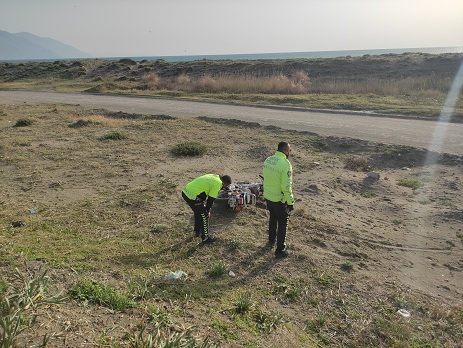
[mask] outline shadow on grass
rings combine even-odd
[[[224,290],[228,290],[252,283],[260,276],[268,274],[281,260],[275,258],[274,251],[266,245],[266,237],[259,241],[260,245],[253,245],[243,250],[243,241],[237,241],[228,237],[226,233],[227,227],[236,222],[238,212],[229,210],[225,205],[215,205],[211,225],[211,234],[217,236],[217,241],[212,244],[202,244],[200,238],[194,237],[193,231],[182,234],[172,234],[171,243],[158,247],[152,252],[147,252],[139,254],[120,255],[119,262],[141,268],[150,268],[158,266],[165,266],[178,261],[187,260],[195,257],[208,259],[208,254],[215,258],[224,258],[227,265],[228,270],[233,270],[238,275],[232,278],[228,276],[228,272],[221,277],[211,278],[207,276],[206,264],[202,270],[204,275],[194,279],[190,278],[182,286],[183,290],[170,290],[183,296],[185,292],[195,295],[193,297],[212,296]]]

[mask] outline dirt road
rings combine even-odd
[[[5,103],[37,102],[77,104],[92,108],[103,108],[113,111],[121,111],[131,113],[156,114],[164,114],[187,117],[206,116],[240,120],[259,123],[263,125],[272,125],[291,130],[307,131],[324,136],[331,136],[352,138],[388,144],[397,144],[429,149],[435,151],[459,155],[463,155],[463,124],[441,122],[402,118],[372,116],[366,114],[318,112],[276,107],[251,107],[145,97],[94,95],[78,93],[69,93],[30,91],[0,91],[0,104]]]

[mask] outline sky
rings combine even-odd
[[[240,54],[383,49],[463,46],[463,0],[205,0],[0,0],[0,30],[12,33],[25,32],[58,40],[95,57],[115,57]]]

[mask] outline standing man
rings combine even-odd
[[[292,189],[292,166],[288,159],[291,151],[290,144],[281,141],[278,145],[278,149],[274,155],[267,158],[264,163],[263,168],[263,174],[264,198],[266,199],[267,207],[270,213],[268,237],[269,239],[269,246],[273,247],[277,243],[275,254],[276,258],[282,258],[288,256],[285,242],[288,222],[290,213],[293,209],[294,203],[294,199]]]
[[[182,196],[194,213],[194,228],[195,236],[197,237],[201,236],[203,243],[213,243],[217,238],[209,234],[209,223],[210,213],[213,203],[221,189],[227,189],[231,182],[230,176],[226,175],[206,174],[195,179],[187,184],[182,191]]]

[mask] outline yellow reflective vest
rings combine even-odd
[[[290,205],[294,205],[294,199],[292,189],[292,166],[284,153],[277,151],[274,155],[269,157],[265,160],[263,168],[264,186],[264,198],[273,202],[282,202]]]
[[[193,180],[186,185],[182,191],[190,200],[195,200],[197,196],[204,192],[206,196],[214,199],[217,198],[219,192],[222,187],[222,182],[219,175],[215,174],[206,174]]]

